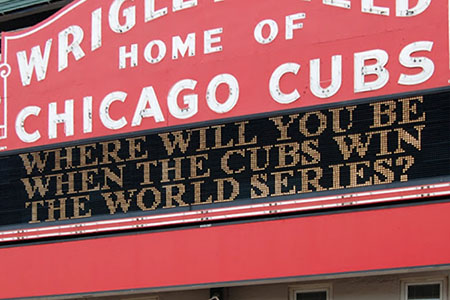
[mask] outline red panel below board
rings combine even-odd
[[[450,210],[450,203],[433,204],[293,218],[279,220],[219,226],[66,242],[0,249],[0,298],[9,298],[68,294],[213,283],[350,272],[397,268],[450,264]]]

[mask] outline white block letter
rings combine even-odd
[[[65,136],[74,136],[74,100],[66,100],[65,103],[65,112],[61,114],[57,114],[57,103],[49,103],[48,127],[48,131],[49,139],[53,139],[57,138],[57,125],[63,123],[64,127]]]
[[[268,44],[274,41],[275,39],[278,35],[279,29],[277,24],[274,20],[268,19],[260,22],[259,22],[255,28],[254,33],[254,37],[257,42],[261,44]],[[268,36],[269,37],[264,37],[263,34],[263,29],[266,25],[269,26],[270,32]]]
[[[109,16],[109,23],[111,30],[117,33],[124,33],[130,30],[135,26],[136,22],[136,6],[131,6],[123,10],[123,16],[126,20],[125,24],[120,24],[119,17],[120,12],[121,8],[125,1],[126,0],[114,0],[110,7]]]
[[[323,0],[323,4],[339,7],[344,8],[350,9],[351,7],[351,2],[348,0]]]
[[[144,56],[147,62],[153,64],[159,63],[165,56],[167,51],[166,46],[163,41],[159,40],[154,40],[150,42],[149,42],[146,47],[144,51]],[[158,46],[158,55],[155,57],[153,57],[152,52],[152,50],[154,46]]]
[[[286,40],[287,40],[293,39],[293,31],[296,29],[302,29],[303,27],[303,23],[298,23],[294,24],[294,20],[295,21],[307,18],[305,13],[297,13],[299,14],[290,15],[286,17]]]
[[[156,19],[165,15],[169,12],[168,11],[167,7],[165,7],[155,11],[155,0],[146,0],[145,3],[145,22],[148,22],[152,20]]]
[[[41,110],[41,108],[36,106],[28,106],[30,107],[26,107],[20,111],[16,119],[15,125],[17,137],[18,136],[23,142],[28,143],[32,143],[40,139],[42,137],[41,136],[38,130],[37,130],[32,133],[28,133],[25,129],[25,123],[26,119],[30,116],[38,116]]]
[[[415,85],[420,84],[426,81],[431,78],[435,70],[435,66],[432,60],[428,58],[424,57],[414,57],[410,56],[415,52],[424,51],[432,52],[431,51],[433,47],[433,42],[429,41],[420,41],[408,45],[401,51],[399,59],[402,65],[408,68],[421,68],[423,71],[415,75],[411,75],[401,74],[398,83],[404,85]]]
[[[109,129],[116,130],[123,128],[127,123],[125,117],[122,117],[118,120],[113,120],[109,114],[111,105],[116,101],[125,102],[127,95],[126,93],[118,91],[109,94],[105,97],[101,103],[100,108],[99,115],[102,122],[105,127]]]
[[[209,108],[215,112],[223,114],[228,112],[234,108],[238,101],[239,97],[239,84],[237,80],[233,75],[229,74],[222,74],[217,76],[212,79],[208,86],[207,91],[206,97]],[[229,95],[227,100],[222,103],[217,101],[216,92],[217,94],[217,88],[222,84],[226,84],[229,88]]]
[[[23,86],[30,85],[32,77],[33,71],[34,70],[36,74],[38,82],[44,80],[46,76],[52,43],[52,39],[47,40],[44,52],[44,58],[42,55],[40,47],[36,46],[32,48],[31,53],[30,59],[28,61],[26,51],[17,52],[17,57],[21,78]]]
[[[132,122],[132,127],[140,126],[143,118],[153,117],[157,123],[165,121],[164,117],[161,110],[158,100],[154,91],[153,87],[147,87],[143,89],[137,106],[135,112]],[[149,108],[146,107],[149,106]]]
[[[92,97],[85,97],[83,100],[83,132],[86,133],[91,133],[92,131]]]
[[[385,67],[389,59],[388,54],[385,50],[376,49],[354,54],[354,89],[355,93],[358,93],[367,91],[371,91],[380,89],[386,85],[389,79],[389,72]],[[369,75],[375,75],[378,77],[376,80],[369,82],[365,82],[365,77]],[[371,65],[366,66],[365,62],[369,60],[376,60],[376,63]]]
[[[173,10],[174,12],[192,7],[197,6],[197,0],[173,0]]]
[[[321,84],[320,65],[320,59],[315,59],[310,61],[310,88],[312,93],[316,96],[320,98],[327,98],[331,97],[336,94],[339,90],[341,86],[342,82],[342,56],[337,55],[332,57],[332,77],[331,84],[326,88],[322,88]]]
[[[133,44],[132,46],[131,44],[131,51],[127,52],[126,46],[123,46],[119,48],[119,69],[125,69],[127,66],[127,59],[130,59],[130,66],[135,68],[138,64],[138,46],[137,44]]]
[[[298,100],[300,97],[299,91],[295,90],[289,94],[286,94],[281,91],[280,84],[281,79],[285,74],[292,73],[297,75],[299,71],[301,66],[295,63],[287,63],[278,67],[273,73],[270,79],[269,85],[270,93],[273,99],[277,102],[283,104],[288,104]]]
[[[174,59],[178,59],[178,53],[180,53],[182,57],[186,57],[185,56],[187,52],[189,56],[195,56],[196,50],[196,35],[195,33],[192,33],[188,34],[185,41],[183,42],[180,36],[174,36],[172,39],[172,58]]]
[[[375,6],[374,4],[374,0],[362,0],[362,12],[366,13],[370,13],[375,14],[389,16],[390,11],[389,8],[385,7]]]
[[[92,13],[91,44],[91,50],[93,51],[101,47],[102,45],[102,9],[100,8],[92,12]]]
[[[77,26],[78,25],[73,25],[59,33],[59,39],[58,43],[59,47],[59,71],[61,71],[68,67],[68,57],[69,53],[72,53],[74,57],[77,61],[84,57],[85,54],[80,45],[84,37],[84,33],[81,27]],[[71,44],[68,44],[69,40],[69,35],[73,36]]]
[[[170,112],[175,118],[182,119],[187,119],[197,114],[198,110],[198,95],[194,94],[185,95],[183,98],[183,103],[187,106],[182,108],[179,107],[177,101],[179,95],[182,91],[187,89],[194,90],[197,84],[197,81],[189,79],[185,79],[178,82],[173,86],[169,92],[168,99],[168,107]]]
[[[419,0],[414,8],[409,8],[409,0],[397,0],[396,3],[396,15],[400,17],[406,17],[415,16],[420,14],[426,10],[431,3],[431,0]]]
[[[217,35],[223,33],[223,28],[215,28],[217,29],[208,30],[204,32],[204,54],[208,54],[222,51],[223,47],[221,46],[214,46],[213,48],[212,44],[221,42],[221,38],[220,36],[216,37],[213,37],[213,35]]]

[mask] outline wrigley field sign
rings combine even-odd
[[[2,34],[0,69],[0,230],[2,297],[90,297],[95,292],[129,294],[257,283],[369,271],[448,266],[448,246],[439,228],[448,228],[450,186],[450,0],[74,0],[50,18],[30,28]],[[423,244],[409,238],[417,232]],[[424,255],[432,245],[433,255]],[[244,262],[237,273],[236,262]]]
[[[426,178],[448,176],[450,171],[449,134],[450,92],[437,93],[284,115],[162,133],[145,135],[1,157],[0,168],[9,175],[0,177],[0,219],[1,225],[47,223],[72,219],[85,219],[110,215],[125,216],[133,212],[169,212],[176,207],[199,211],[211,204],[238,205],[249,201],[274,201],[275,197],[295,198],[308,193],[412,181]]]

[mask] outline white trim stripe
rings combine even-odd
[[[58,237],[127,230],[199,223],[205,225],[209,222],[227,220],[233,220],[261,216],[320,210],[342,207],[350,207],[380,203],[388,203],[425,198],[445,196],[450,195],[450,183],[438,184],[367,192],[302,199],[281,201],[251,205],[236,206],[224,208],[199,210],[195,211],[128,218],[65,225],[13,230],[0,232],[0,242],[6,242],[44,238]]]

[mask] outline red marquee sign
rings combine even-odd
[[[374,1],[326,0],[321,1],[291,0],[278,1],[240,0],[145,0],[141,1],[119,0],[77,0],[51,18],[32,28],[3,35],[3,61],[0,74],[3,80],[0,148],[5,151],[153,129],[290,109],[446,86],[450,78],[449,65],[449,40],[448,11],[441,1],[421,0]]]

